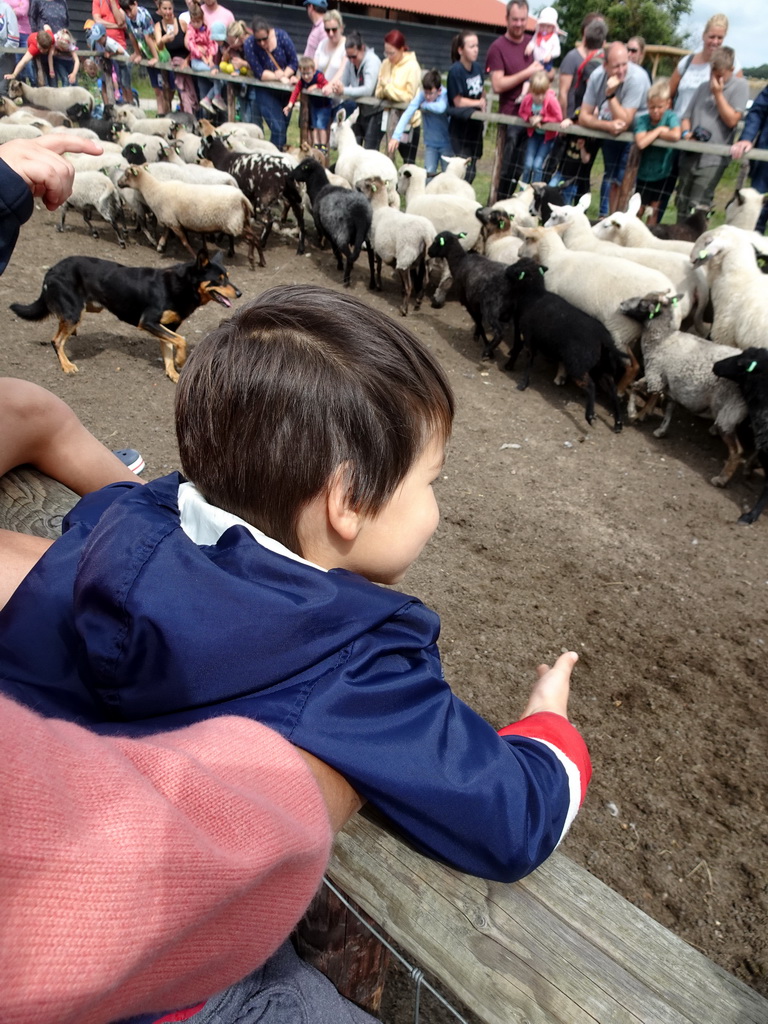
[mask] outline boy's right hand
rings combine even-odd
[[[571,673],[578,659],[578,653],[571,651],[561,655],[552,668],[543,663],[537,667],[538,680],[532,690],[522,718],[544,711],[555,713],[567,718],[567,707],[569,694]]]

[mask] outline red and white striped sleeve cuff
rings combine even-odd
[[[552,712],[538,712],[518,722],[511,724],[498,731],[500,736],[515,735],[524,736],[541,742],[551,750],[563,767],[568,780],[570,798],[568,810],[561,836],[565,835],[584,800],[592,772],[591,760],[587,746],[577,729],[564,717]]]

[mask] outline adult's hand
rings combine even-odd
[[[61,155],[67,152],[80,152],[96,155],[103,153],[102,146],[95,140],[59,133],[52,133],[37,139],[11,140],[0,147],[0,156],[27,184],[35,197],[42,199],[47,209],[52,211],[58,208],[71,194],[75,168]]]

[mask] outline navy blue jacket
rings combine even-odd
[[[10,166],[0,159],[0,275],[4,271],[9,261],[17,240],[21,226],[31,217],[34,207],[34,200],[31,190],[22,177],[12,170]]]
[[[425,853],[487,879],[515,880],[531,871],[553,851],[579,806],[590,774],[584,742],[564,718],[549,713],[529,717],[502,736],[453,694],[444,680],[437,647],[439,617],[417,600],[342,570],[326,571],[257,541],[245,523],[224,529],[214,544],[197,544],[182,530],[178,502],[179,476],[175,473],[147,485],[116,484],[83,498],[65,521],[65,531],[23,582],[0,616],[0,688],[41,713],[91,725],[100,732],[135,736],[180,726],[214,715],[237,714],[255,718],[333,766]]]

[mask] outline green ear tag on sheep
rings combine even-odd
[[[457,237],[460,239],[466,238],[467,237],[467,233],[465,232],[460,232]]]
[[[752,361],[748,367],[746,372],[750,373],[754,371],[757,367],[757,365],[758,365],[756,361]]]
[[[657,303],[654,310],[654,314],[658,315],[660,313],[661,309],[661,304]]]
[[[678,300],[677,296],[673,296],[671,300],[671,304],[674,306],[678,306]]]
[[[539,267],[538,270],[539,274],[543,276],[545,272],[545,271],[543,267]]]
[[[525,273],[524,271],[519,273],[519,280],[523,280],[525,277]]]
[[[700,250],[698,255],[699,259],[704,260],[708,257],[709,254],[707,249],[704,249]]]
[[[440,236],[439,243],[441,247],[444,246],[445,242],[445,240],[442,236],[441,238]]]
[[[507,229],[507,221],[503,218],[501,218],[498,225],[500,230],[502,230],[502,231]]]

